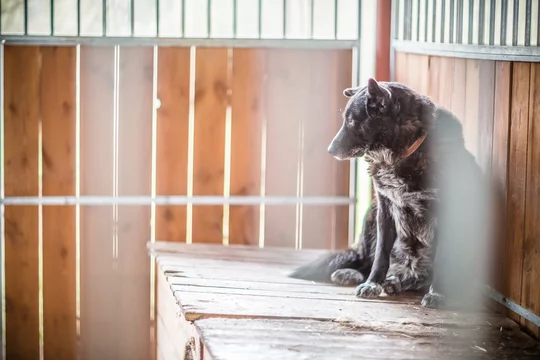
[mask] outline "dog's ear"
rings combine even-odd
[[[354,96],[359,90],[358,86],[357,88],[348,88],[343,91],[343,95],[348,98],[350,98]]]
[[[385,108],[389,102],[391,95],[390,91],[385,88],[380,86],[376,80],[371,77],[368,81],[367,87],[368,99],[368,103],[369,107]]]

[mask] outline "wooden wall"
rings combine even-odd
[[[511,62],[464,59],[400,53],[396,53],[395,69],[396,81],[404,83],[416,90],[431,97],[434,102],[454,112],[462,122],[466,146],[474,155],[485,172],[491,176],[498,188],[502,190],[505,216],[503,237],[500,244],[493,244],[498,248],[494,260],[496,268],[492,285],[510,299],[535,313],[540,315],[540,76],[540,63]],[[509,314],[538,338],[539,329],[523,318]]]
[[[339,110],[346,102],[341,93],[351,82],[351,51],[202,48],[190,48],[107,47],[61,47],[5,46],[4,50],[5,116],[5,196],[71,195],[151,195],[153,168],[157,195],[221,195],[348,196],[349,163],[339,163],[325,152],[340,124]],[[151,266],[146,247],[154,229],[157,240],[316,248],[344,248],[347,244],[348,207],[318,206],[261,206],[158,206],[153,224],[151,206],[92,206],[5,206],[5,254],[6,358],[38,359],[42,350],[45,359],[74,359],[79,351],[84,359],[148,359],[151,352]],[[154,106],[155,93],[159,102]]]

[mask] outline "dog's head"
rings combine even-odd
[[[366,87],[344,89],[343,93],[349,100],[343,113],[343,124],[328,148],[328,152],[340,161],[364,156],[367,151],[383,148],[388,148],[392,150],[401,150],[400,147],[412,142],[414,138],[423,128],[423,123],[427,117],[431,118],[435,106],[425,97],[418,94],[402,84],[378,82],[370,78]]]

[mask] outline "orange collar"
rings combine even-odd
[[[427,133],[425,133],[413,143],[401,157],[401,159],[405,159],[411,155],[421,146],[425,139],[427,135]]]

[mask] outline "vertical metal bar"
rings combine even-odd
[[[531,15],[532,9],[532,0],[527,0],[526,3],[526,10],[525,31],[525,46],[530,46],[531,32],[532,18],[531,20],[532,13]]]
[[[207,37],[210,38],[211,36],[211,19],[212,21],[211,14],[211,7],[212,3],[211,0],[207,0]]]
[[[285,39],[287,36],[287,0],[283,0],[283,25],[282,23],[283,29],[283,34],[282,38]]]
[[[457,0],[457,20],[456,37],[455,42],[461,44],[463,43],[463,0]]]
[[[107,0],[102,0],[102,36],[106,36],[107,32]]]
[[[403,39],[401,40],[409,40],[408,33],[409,23],[410,19],[408,15],[408,12],[409,0],[401,0],[404,1],[403,20],[403,25],[402,23],[403,29]]]
[[[160,35],[160,0],[156,0],[156,37],[159,37]]]
[[[237,38],[237,0],[233,0],[233,38]]]
[[[500,41],[500,45],[506,45],[507,33],[506,34],[507,28],[508,9],[508,5],[507,1],[502,1],[501,4],[501,24]]]
[[[495,30],[496,4],[496,0],[491,0],[490,13],[490,17],[488,21],[489,27],[489,45],[494,45],[495,35]]]
[[[310,39],[313,39],[314,31],[314,0],[310,0],[310,35]]]
[[[479,0],[479,5],[478,34],[478,44],[480,45],[484,45],[484,38],[485,18],[485,0]]]
[[[50,0],[50,35],[53,36],[54,34],[54,0]]]
[[[130,32],[131,36],[134,36],[134,0],[130,0]]]
[[[334,39],[337,39],[338,25],[338,0],[334,0]]]
[[[450,21],[449,28],[449,43],[454,43],[454,31],[455,25],[454,27],[455,13],[455,0],[450,0],[450,6],[449,23]]]
[[[186,38],[185,33],[185,18],[186,20],[185,9],[186,9],[185,4],[186,0],[182,0],[181,10],[182,12],[182,23],[181,25],[182,37]]]
[[[435,0],[433,0],[433,11],[432,32],[432,42],[436,43],[436,25],[437,25],[435,20],[437,16],[436,17],[437,11],[437,1]]]
[[[81,0],[77,0],[77,36],[80,36],[81,32]]]
[[[445,15],[446,7],[446,0],[442,0],[441,3],[441,18],[440,37],[440,43],[444,43],[445,39],[445,29],[446,23],[445,19],[446,13]]]
[[[513,12],[513,19],[512,40],[512,46],[517,46],[518,40],[518,36],[519,16],[519,3],[517,0],[514,5]]]
[[[540,8],[538,8],[537,11],[537,46],[540,46]]]
[[[24,34],[27,35],[28,33],[28,0],[24,0]]]
[[[468,27],[468,39],[467,43],[470,44],[472,44],[473,32],[474,12],[474,1],[476,0],[470,0],[469,3],[469,8]]]
[[[428,42],[428,12],[429,0],[423,0],[421,1],[425,1],[424,13],[424,17],[423,21],[425,22],[424,31],[424,41],[427,42]]]
[[[259,0],[258,3],[258,38],[260,39],[262,36],[262,0]]]
[[[420,5],[421,0],[418,0],[417,3],[416,25],[416,27],[415,41],[420,41],[420,29],[421,7],[421,3]]]

